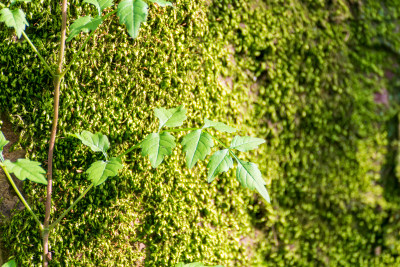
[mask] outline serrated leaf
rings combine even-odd
[[[204,123],[203,129],[207,128],[212,127],[217,130],[221,132],[233,133],[237,131],[238,130],[225,124],[221,122],[214,122],[206,118],[205,121],[205,125]]]
[[[128,33],[131,37],[135,39],[138,35],[141,23],[146,22],[148,11],[148,5],[144,1],[140,0],[123,0],[118,4],[117,11],[117,16],[119,17],[119,21],[121,25],[126,25]]]
[[[44,175],[46,172],[40,165],[42,164],[41,163],[27,159],[18,159],[15,163],[12,162],[8,160],[4,160],[4,164],[9,172],[14,174],[18,179],[23,180],[27,179],[34,182],[43,184],[47,185],[47,181]]]
[[[10,6],[12,6],[18,2],[22,2],[29,3],[32,1],[30,0],[11,0]]]
[[[207,166],[208,172],[208,182],[210,183],[214,180],[215,176],[219,174],[219,173],[226,172],[231,168],[233,167],[233,162],[232,158],[229,153],[229,149],[223,149],[225,150],[220,150],[215,152],[210,158]]]
[[[203,132],[201,129],[190,132],[183,138],[181,143],[183,147],[183,151],[186,152],[186,160],[188,168],[191,169],[195,165],[198,160],[204,160],[206,156],[211,153],[211,147],[213,147],[213,141],[211,136],[207,132]]]
[[[172,152],[172,150],[176,145],[174,141],[176,139],[172,135],[167,132],[160,133],[151,133],[141,142],[140,146],[142,149],[142,156],[149,156],[150,161],[153,168],[158,168],[156,167],[163,162],[164,156],[170,155]]]
[[[265,143],[265,140],[260,138],[256,138],[247,136],[243,137],[239,136],[235,136],[233,140],[231,142],[230,148],[233,149],[240,150],[238,151],[245,152],[254,149],[258,148],[259,145]]]
[[[164,0],[150,0],[151,2],[156,3],[160,6],[163,7],[169,6],[173,6],[172,3]]]
[[[106,151],[109,149],[110,145],[109,141],[106,135],[104,135],[100,133],[99,132],[94,134],[88,131],[84,130],[79,135],[78,133],[73,135],[74,136],[79,139],[80,139],[82,143],[90,148],[95,152],[103,152],[106,156]]]
[[[68,42],[74,38],[77,35],[82,32],[87,32],[96,30],[98,26],[102,23],[102,17],[100,16],[93,18],[90,16],[84,16],[86,17],[81,17],[74,21],[74,23],[69,27],[70,32],[68,37],[66,41]]]
[[[2,267],[17,267],[17,265],[15,261],[16,260],[11,260],[7,262],[2,265]]]
[[[98,161],[93,163],[86,172],[88,175],[88,179],[95,185],[93,186],[97,186],[101,184],[106,181],[108,177],[112,177],[117,175],[119,170],[124,167],[123,166],[121,160],[118,158],[114,157],[107,161]]]
[[[83,2],[94,5],[97,9],[98,11],[98,15],[101,16],[102,11],[107,8],[112,6],[114,4],[113,1],[114,0],[83,0]]]
[[[268,193],[265,187],[265,182],[262,177],[261,173],[258,168],[256,164],[250,162],[246,162],[238,159],[236,159],[238,163],[236,177],[237,175],[237,179],[242,185],[243,186],[248,188],[251,190],[256,189],[267,202],[270,203],[270,198]]]
[[[154,111],[156,117],[160,119],[159,129],[160,129],[165,126],[168,127],[174,127],[181,126],[186,118],[186,111],[183,107],[182,105],[176,108],[167,109],[163,108],[155,108]]]
[[[28,22],[26,21],[25,14],[21,9],[17,9],[11,10],[9,8],[5,8],[1,10],[0,11],[0,22],[4,22],[8,27],[11,27],[15,29],[18,38],[21,38],[22,32],[25,30],[26,26],[29,26]]]

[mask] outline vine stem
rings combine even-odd
[[[116,157],[119,158],[120,158],[129,153],[135,149],[139,148],[139,147],[141,143],[140,141],[139,143],[130,148],[120,155]]]
[[[22,34],[29,44],[33,50],[37,55],[42,62],[53,77],[55,76],[55,75],[46,61],[39,52],[35,46],[31,41],[29,37],[26,35],[25,31],[22,31]]]
[[[78,198],[74,201],[72,205],[59,216],[56,221],[51,224],[48,229],[48,231],[51,231],[56,226],[60,223],[60,222],[74,206],[83,198],[94,185],[93,182]]]
[[[54,76],[54,95],[53,118],[53,122],[49,144],[48,161],[48,179],[45,216],[44,223],[44,230],[42,235],[43,239],[43,267],[48,267],[48,260],[50,255],[48,255],[49,247],[48,241],[49,239],[49,225],[51,210],[52,181],[53,171],[53,156],[56,137],[58,120],[59,105],[60,87],[61,82],[62,78],[61,74],[62,72],[65,48],[66,34],[67,10],[67,0],[62,0],[62,14],[61,37],[59,49],[59,53],[57,75]]]
[[[39,226],[41,232],[43,230],[43,226],[36,215],[32,210],[30,206],[24,198],[23,196],[15,184],[12,178],[5,165],[1,163],[0,162],[0,167],[2,168],[8,179],[10,183],[14,189],[20,199],[26,208],[31,214],[32,215]]]
[[[230,154],[235,158],[238,163],[240,161],[238,157],[237,158],[236,154],[234,154],[231,148],[227,145],[221,141],[221,140],[209,133],[210,136],[221,145],[226,149],[228,149]]]

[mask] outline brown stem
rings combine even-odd
[[[48,261],[51,256],[48,251],[49,227],[51,208],[52,181],[53,171],[53,155],[56,137],[58,120],[59,105],[60,87],[62,77],[61,76],[63,65],[65,47],[66,33],[67,9],[67,0],[62,0],[62,16],[61,37],[59,49],[59,53],[57,75],[54,76],[54,94],[53,121],[51,135],[49,143],[48,160],[48,173],[47,171],[48,179],[47,191],[46,206],[45,217],[44,221],[43,242],[43,267],[48,267]]]

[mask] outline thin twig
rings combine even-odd
[[[53,122],[50,140],[49,144],[48,161],[48,181],[46,203],[46,208],[44,224],[43,239],[43,267],[48,267],[48,258],[49,246],[48,242],[49,236],[49,225],[51,210],[52,179],[53,173],[53,156],[56,137],[58,120],[59,102],[60,90],[60,86],[62,78],[61,75],[63,67],[64,54],[65,50],[66,33],[67,11],[67,0],[62,0],[62,16],[61,37],[59,49],[59,53],[57,74],[54,78],[54,101],[53,118]]]
[[[74,201],[72,205],[59,216],[56,221],[51,224],[48,229],[50,232],[56,226],[77,203],[81,200],[94,185],[93,182],[78,198]]]
[[[55,76],[51,68],[46,61],[42,56],[34,45],[26,34],[25,31],[22,31],[22,34],[29,44],[33,50],[37,55],[42,62],[53,77]]]

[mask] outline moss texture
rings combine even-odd
[[[397,64],[400,48],[398,29],[400,5],[397,1],[345,0],[198,1],[178,0],[175,8],[163,9],[151,6],[147,23],[136,40],[130,39],[115,18],[104,23],[65,78],[65,85],[62,89],[60,123],[55,159],[54,218],[69,206],[88,183],[83,171],[97,158],[67,134],[83,130],[100,131],[109,136],[115,155],[138,142],[158,126],[152,112],[154,107],[172,107],[182,103],[188,111],[188,127],[200,124],[204,118],[211,118],[241,128],[243,134],[265,138],[268,143],[248,157],[260,166],[272,198],[272,205],[268,205],[256,194],[240,187],[232,171],[207,184],[205,163],[200,163],[192,171],[186,168],[180,147],[156,170],[135,151],[125,159],[126,166],[120,175],[94,190],[67,216],[51,237],[52,266],[171,266],[180,261],[189,262],[198,261],[229,266],[384,266],[399,264],[399,183],[395,172],[398,134],[397,103],[399,82]],[[52,109],[51,80],[26,43],[14,39],[13,33],[2,25],[0,35],[0,108],[21,132],[20,146],[25,148],[30,158],[45,162]],[[23,211],[15,213],[10,222],[2,227],[2,239],[22,267],[40,264],[41,241],[33,219]],[[60,25],[58,2],[41,1],[24,5],[30,26],[26,32],[46,58],[54,59]],[[25,192],[37,213],[43,214],[44,187],[24,183]],[[83,14],[94,14],[94,9],[77,1],[70,1],[69,18],[74,19]],[[84,40],[84,35],[68,44],[67,60],[77,51]]]

